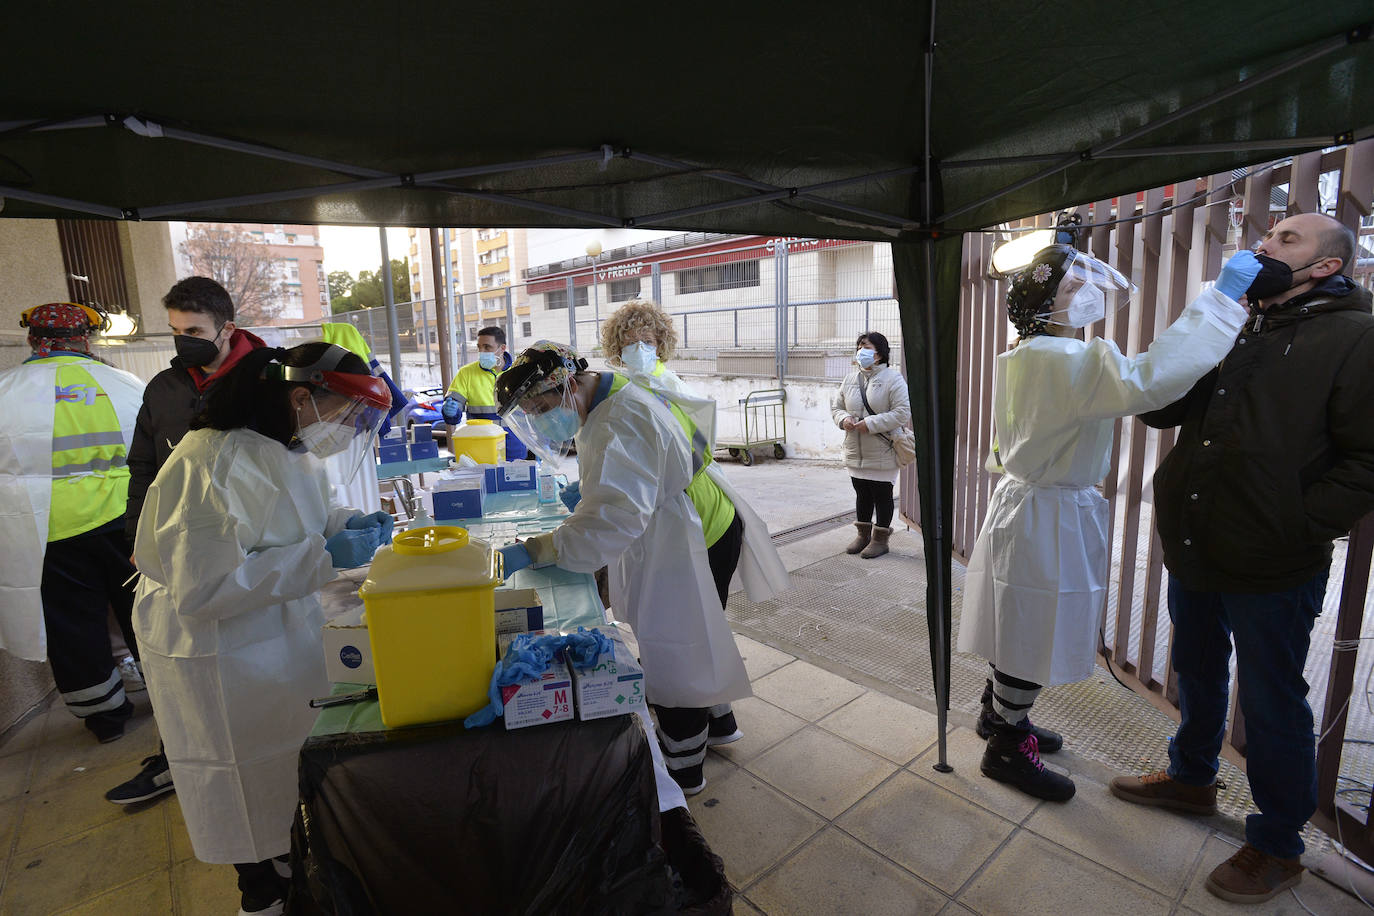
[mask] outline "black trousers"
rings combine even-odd
[[[49,543],[45,552],[41,588],[49,660],[55,681],[69,710],[101,738],[122,732],[122,724],[132,715],[112,653],[107,621],[111,608],[133,654],[138,655],[132,624],[133,589],[123,584],[134,574],[121,519],[93,531]]]
[[[856,494],[856,509],[857,521],[864,522],[873,521],[877,526],[887,528],[891,527],[894,510],[894,484],[890,483],[851,477],[851,481]]]
[[[660,743],[669,772],[680,785],[689,788],[700,784],[708,737],[713,715],[720,720],[720,727],[714,730],[726,735],[735,731],[735,721],[727,703],[718,706],[698,708],[653,706],[658,722]],[[738,565],[743,543],[743,523],[737,513],[732,524],[708,550],[708,560],[723,609],[727,602],[731,580]]]

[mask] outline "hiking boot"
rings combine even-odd
[[[861,558],[870,559],[889,553],[888,541],[893,529],[889,527],[874,526],[872,530],[872,540],[860,553]]]
[[[866,522],[856,522],[855,526],[858,532],[856,538],[846,548],[846,553],[851,554],[857,554],[869,545],[873,527],[872,523]]]
[[[1300,882],[1304,868],[1299,858],[1284,859],[1265,853],[1246,843],[1239,851],[1212,871],[1205,882],[1207,890],[1216,896],[1235,903],[1250,904],[1266,901]]]
[[[981,699],[982,708],[975,730],[979,737],[985,740],[991,736],[1000,718],[996,714],[993,708],[992,682],[988,680]],[[1033,724],[1028,718],[1026,721],[1037,740],[1039,753],[1047,754],[1059,751],[1063,745],[1063,737],[1058,732]]]
[[[1040,760],[1036,736],[1024,723],[1020,725],[998,725],[989,739],[980,767],[984,776],[1012,786],[1034,797],[1052,801],[1067,801],[1074,796],[1076,789],[1071,779],[1046,768]]]
[[[142,760],[143,769],[139,774],[122,784],[108,791],[105,795],[106,799],[112,803],[124,805],[147,801],[175,790],[165,754],[161,753],[146,758]]]
[[[1115,777],[1109,787],[1112,794],[1120,799],[1137,804],[1169,808],[1193,814],[1209,815],[1217,812],[1216,798],[1217,786],[1215,782],[1207,786],[1197,786],[1181,783],[1171,778],[1166,769],[1137,777],[1131,776]]]

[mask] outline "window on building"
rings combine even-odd
[[[677,273],[678,292],[684,294],[717,291],[760,285],[759,272],[759,262],[755,260],[744,260],[734,262],[682,270]]]
[[[521,332],[522,336],[527,338],[532,336],[532,325],[530,321],[526,321],[521,324],[522,331]]]
[[[566,288],[549,291],[545,295],[546,309],[552,310],[568,308],[568,300]],[[589,299],[588,287],[576,287],[575,292],[575,306],[580,307],[587,306]]]
[[[639,277],[620,280],[612,280],[609,284],[609,301],[613,303],[627,301],[637,298],[641,291],[641,281]]]

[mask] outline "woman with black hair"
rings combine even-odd
[[[244,913],[280,913],[287,887],[271,861],[289,852],[289,832],[297,797],[296,763],[299,749],[314,722],[308,699],[328,692],[321,639],[322,613],[317,591],[342,568],[363,565],[390,535],[391,516],[333,507],[319,458],[351,449],[364,456],[391,401],[387,387],[358,357],[333,344],[311,343],[288,350],[265,348],[247,353],[214,392],[147,492],[137,531],[134,557],[141,574],[134,616],[148,687],[193,849],[202,862],[236,864]]]
[[[900,371],[889,365],[890,346],[886,337],[879,332],[866,332],[857,338],[856,369],[847,375],[832,402],[832,414],[835,424],[845,431],[844,457],[856,495],[857,537],[845,550],[850,554],[858,554],[867,559],[887,554],[894,508],[893,493],[899,469],[896,451],[890,433],[909,425],[911,418],[906,380]]]

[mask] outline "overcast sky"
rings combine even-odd
[[[381,266],[380,241],[378,229],[374,227],[320,226],[319,233],[324,252],[324,269],[326,273],[338,270],[346,271],[356,278],[361,270],[377,271]],[[390,228],[387,233],[390,257],[396,260],[404,259],[408,254],[408,237],[406,228]]]

